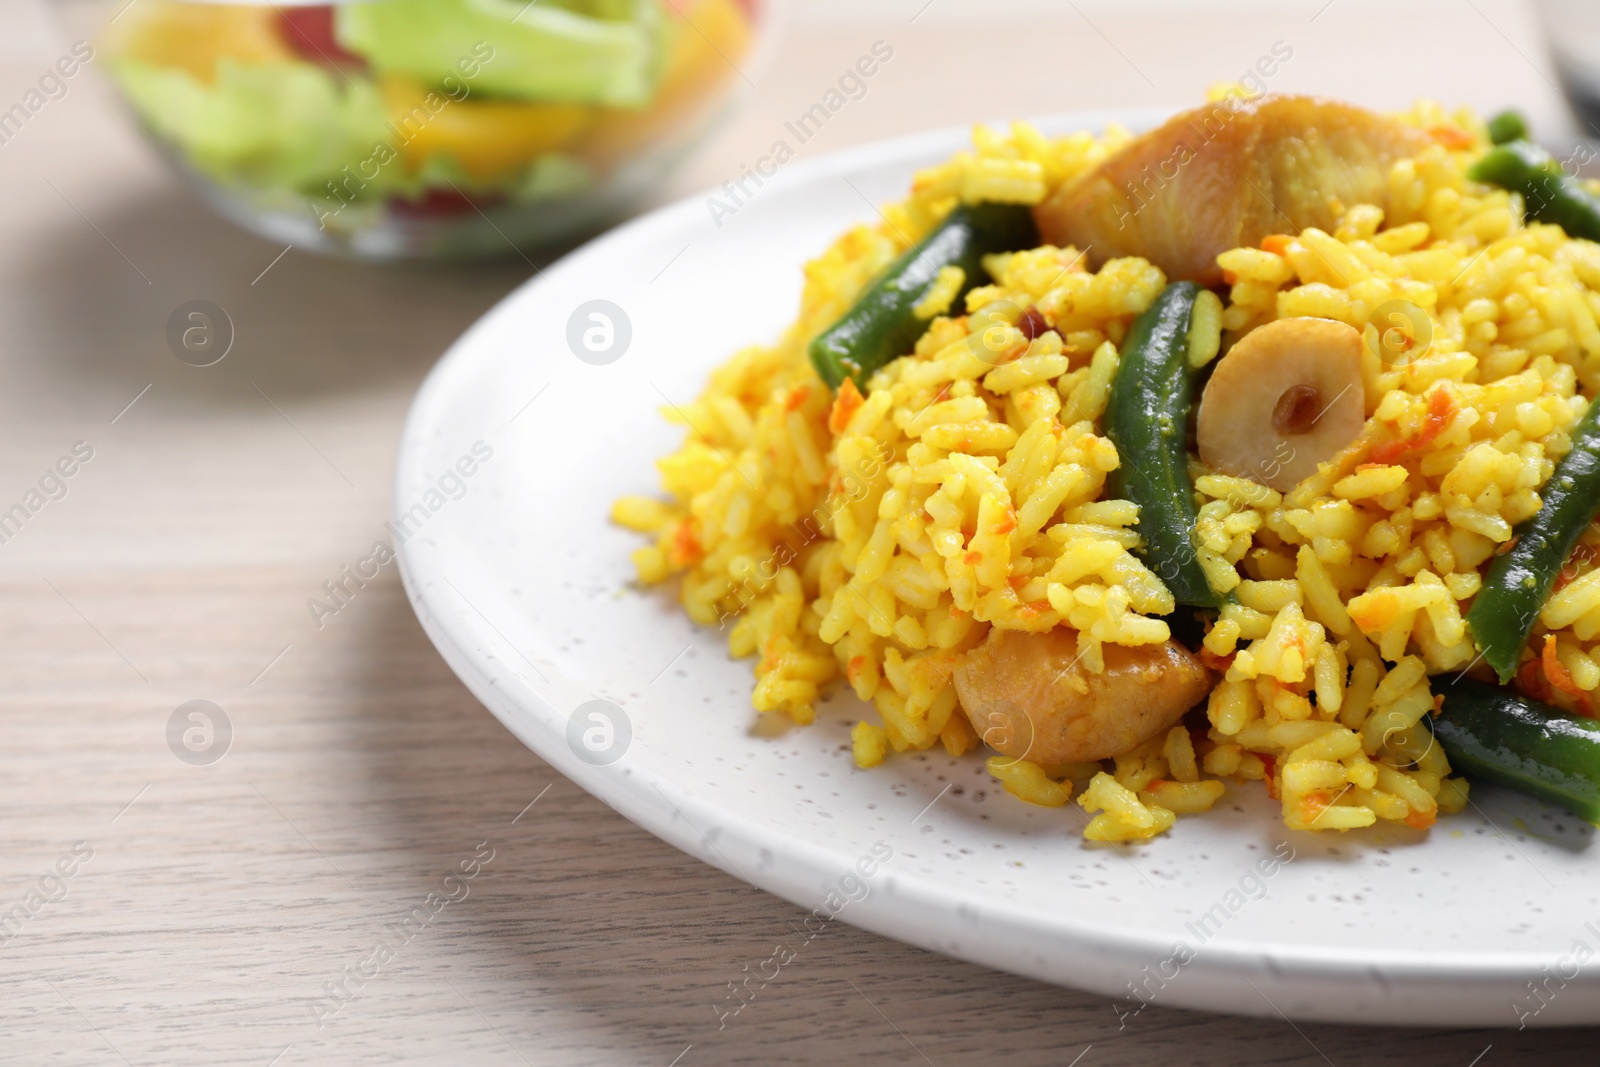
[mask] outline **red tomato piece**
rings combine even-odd
[[[334,33],[334,10],[331,5],[284,8],[281,12],[281,26],[284,39],[295,51],[308,60],[331,66],[365,65],[363,58],[342,48]]]

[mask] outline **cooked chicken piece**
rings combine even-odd
[[[1134,647],[1103,645],[1104,672],[1093,673],[1080,661],[1077,630],[1059,627],[1042,634],[992,629],[984,643],[967,652],[953,677],[960,702],[979,737],[1003,755],[1049,765],[1090,761],[1118,755],[1168,729],[1210,691],[1210,673],[1194,656],[1174,642]]]
[[[1299,95],[1268,95],[1246,100],[1217,101],[1179,115],[1141,137],[1034,209],[1044,241],[1086,250],[1095,266],[1119,256],[1142,256],[1157,265],[1173,280],[1191,279],[1210,286],[1223,280],[1216,256],[1234,247],[1254,246],[1271,233],[1296,234],[1310,226],[1332,231],[1342,208],[1368,203],[1386,207],[1389,168],[1396,160],[1418,154],[1433,141],[1421,130],[1348,104]]]
[[[1316,317],[1293,317],[1269,322],[1245,334],[1217,364],[1203,392],[1197,415],[1197,441],[1200,460],[1221,472],[1246,478],[1280,491],[1292,489],[1357,438],[1365,424],[1365,397],[1361,366],[1363,335],[1345,323]]]

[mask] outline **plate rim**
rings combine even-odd
[[[476,698],[537,755],[617,813],[679,850],[804,909],[812,906],[800,886],[834,881],[850,864],[807,840],[784,837],[783,863],[761,861],[776,830],[679,787],[674,780],[590,766],[574,757],[563,740],[544,730],[488,667],[500,658],[480,646],[461,612],[436,612],[429,588],[437,580],[421,537],[394,546],[406,595],[431,642]],[[1260,1004],[1235,994],[1254,978],[1301,985],[1309,995],[1370,1001],[1360,1012],[1337,1003],[1291,1012],[1292,1017],[1330,1022],[1483,1025],[1487,995],[1504,1006],[1524,978],[1535,977],[1552,962],[1549,953],[1463,950],[1425,956],[1408,951],[1316,945],[1264,946],[1219,936],[1205,942],[1187,969],[1194,975],[1160,1005],[1265,1017],[1283,1014],[1271,1000]],[[1112,998],[1140,966],[1171,954],[1172,938],[1114,929],[1108,932],[996,900],[963,896],[938,879],[886,871],[875,883],[883,886],[836,916],[859,928],[955,958]],[[424,378],[406,414],[392,483],[391,522],[421,477],[430,447],[426,429],[458,397],[454,382],[494,350],[477,342],[490,326],[557,279],[657,231],[671,231],[703,209],[714,188],[698,191],[656,208],[570,251],[504,296],[461,334]],[[934,150],[953,151],[966,143],[971,126],[947,126],[858,145],[788,165],[762,187],[767,195],[860,169],[905,165]],[[1177,108],[1143,107],[1067,111],[1026,119],[1043,129],[1102,129],[1111,122],[1143,130],[1172,115]],[[1067,949],[1096,972],[1069,980],[1029,964],[1027,954],[986,949],[979,936],[1037,943],[1040,932],[1048,932],[1050,949]],[[1567,1011],[1542,1011],[1527,1021],[1532,1026],[1582,1025],[1582,1012],[1600,1005],[1600,972],[1580,973],[1565,985]],[[943,931],[917,928],[934,909],[946,916],[971,912],[973,924],[960,929],[962,948],[939,943]],[[564,714],[529,686],[528,697],[554,721]],[[674,810],[666,816],[647,799],[652,787]],[[742,867],[721,853],[726,846],[747,863]],[[1455,1010],[1432,1010],[1457,996]],[[712,824],[715,841],[695,827]],[[818,233],[818,253],[830,236]]]

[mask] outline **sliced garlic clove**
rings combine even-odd
[[[1221,472],[1249,479],[1283,492],[1293,488],[1357,437],[1365,422],[1365,400],[1361,366],[1362,335],[1350,325],[1330,319],[1299,317],[1272,321],[1249,332],[1219,361],[1203,393],[1196,418],[1200,460]]]

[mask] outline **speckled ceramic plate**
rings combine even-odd
[[[1600,871],[1587,824],[1530,800],[1478,785],[1475,807],[1423,834],[1392,826],[1341,836],[1286,832],[1259,784],[1235,786],[1211,815],[1185,818],[1155,842],[1119,849],[1084,844],[1079,809],[1031,809],[997,790],[976,756],[914,755],[862,773],[849,756],[848,727],[862,709],[844,692],[823,703],[813,727],[782,730],[750,711],[751,664],[727,657],[725,634],[691,626],[666,590],[636,588],[628,555],[641,540],[606,519],[613,497],[656,490],[654,462],[680,439],[657,411],[695,396],[713,367],[742,345],[775,338],[796,312],[803,264],[848,225],[873,218],[873,205],[901,196],[913,171],[961,146],[965,130],[880,144],[784,169],[716,210],[702,196],[662,209],[588,244],[511,295],[454,345],[420,391],[406,426],[395,486],[395,524],[408,592],[427,633],[471,690],[529,747],[628,818],[685,851],[815,913],[810,926],[840,920],[949,955],[1103,994],[1129,1027],[1145,1003],[1320,1020],[1510,1026],[1591,1022],[1600,1015],[1600,972],[1578,964],[1600,950]],[[1100,128],[1111,117],[1141,127],[1155,116],[1091,114],[1053,119],[1048,129]]]

